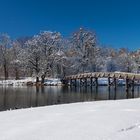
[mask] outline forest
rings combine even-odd
[[[128,49],[124,48],[115,49],[115,48],[103,45],[98,41],[97,37],[95,32],[82,28],[81,28],[76,31],[69,37],[65,38],[59,32],[43,31],[34,36],[28,37],[23,37],[16,39],[12,40],[8,34],[4,33],[0,33],[0,79],[20,79],[26,77],[36,77],[37,81],[42,76],[49,77],[62,78],[68,75],[81,73],[86,72],[96,72],[102,71],[107,72],[105,71],[111,72],[118,71],[140,73],[140,50],[129,51]]]

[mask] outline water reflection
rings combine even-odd
[[[87,101],[106,100],[126,99],[131,98],[135,98],[140,97],[140,90],[139,86],[135,87],[134,91],[133,89],[132,91],[130,88],[128,92],[125,92],[125,87],[122,86],[118,87],[115,91],[114,87],[101,86],[97,88],[95,87],[87,87],[89,88],[81,87],[50,87],[44,86],[46,87],[0,87],[0,111],[12,109],[16,109],[23,108],[33,107],[58,104],[70,103]]]

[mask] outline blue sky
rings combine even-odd
[[[125,47],[131,50],[140,49],[140,0],[0,0],[0,31],[1,33],[5,32],[9,34],[13,38],[25,36],[30,36],[36,34],[42,30],[46,30],[57,31],[61,32],[63,36],[67,37],[71,35],[74,31],[81,27],[84,27],[88,29],[96,32],[98,39],[101,44],[108,45],[116,48]]]

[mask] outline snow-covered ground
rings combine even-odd
[[[9,111],[0,112],[0,140],[140,140],[140,99],[130,99],[128,100],[106,101],[89,102],[69,104],[63,105],[58,105],[43,107],[34,108]]]
[[[36,82],[36,78],[32,77],[26,77],[25,79],[19,80],[0,80],[0,85],[3,86],[23,86],[27,85],[28,82],[35,83]],[[58,85],[62,85],[62,81],[61,83],[60,79],[56,78],[48,78],[46,79],[45,80],[44,85],[49,85],[50,87],[50,85],[54,86]]]
[[[44,85],[51,86],[63,85],[62,84],[61,79],[55,78],[49,78],[45,79]]]
[[[27,85],[27,82],[35,82],[35,78],[29,77],[24,78],[26,79],[18,80],[0,80],[0,85],[5,86],[10,86],[8,85],[13,86],[22,86]]]

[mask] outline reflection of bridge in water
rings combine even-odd
[[[126,91],[128,91],[130,87],[133,92],[134,90],[134,86],[138,84],[140,79],[140,74],[131,73],[119,72],[94,72],[92,73],[85,73],[74,75],[67,76],[64,78],[64,82],[65,84],[69,83],[71,87],[72,86],[81,86],[85,87],[90,86],[90,87],[95,86],[96,88],[101,85],[97,82],[100,81],[97,79],[102,78],[107,78],[107,85],[110,89],[110,86],[114,86],[114,89],[116,89],[118,85],[118,81],[119,79],[123,79],[125,82],[124,81]]]

